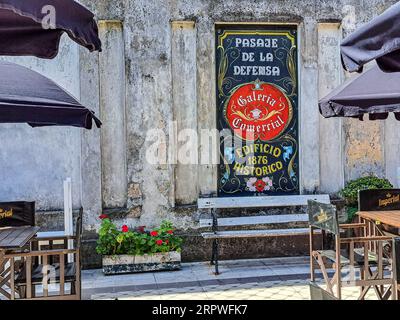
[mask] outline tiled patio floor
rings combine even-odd
[[[83,299],[109,299],[134,300],[138,299],[153,300],[190,300],[194,299],[207,300],[309,300],[309,257],[292,257],[290,258],[279,258],[248,260],[222,261],[220,265],[221,274],[216,277],[213,273],[213,268],[207,262],[193,263],[184,263],[181,271],[136,274],[128,275],[104,276],[100,270],[91,270],[83,271]],[[356,299],[360,290],[356,288],[345,288],[343,292],[343,298],[349,300]],[[376,299],[372,289],[368,295],[368,299]]]

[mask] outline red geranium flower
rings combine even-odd
[[[163,241],[161,240],[157,240],[156,243],[157,245],[161,246],[163,243]]]
[[[168,230],[167,233],[169,234],[173,234],[173,230]]]
[[[151,231],[150,234],[153,238],[154,237],[158,236],[158,232],[156,231]]]
[[[122,228],[122,232],[126,233],[127,231],[128,233],[129,229],[127,225],[123,225]]]
[[[144,233],[145,231],[145,226],[139,226],[138,229],[139,234],[140,233]]]
[[[169,244],[169,240],[165,240],[165,244]]]
[[[104,214],[102,214],[98,217],[101,219],[105,219],[109,218],[108,215]]]
[[[260,192],[264,191],[264,190],[266,186],[266,184],[263,180],[259,179],[261,180],[256,180],[258,181],[254,184],[256,185],[254,185],[258,192]]]

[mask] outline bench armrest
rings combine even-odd
[[[339,228],[346,229],[353,229],[366,227],[366,224],[364,223],[353,223],[351,224],[341,224],[340,223]]]
[[[394,241],[394,239],[393,237],[383,236],[374,236],[372,237],[356,237],[344,238],[340,239],[341,244],[342,243],[358,242],[363,242],[382,241]]]
[[[47,241],[67,240],[76,240],[76,237],[74,236],[56,236],[52,237],[39,237],[31,238],[33,239],[29,242]]]
[[[22,257],[37,257],[62,255],[63,254],[77,254],[79,250],[75,249],[59,249],[61,250],[56,250],[36,251],[25,252],[13,253],[8,253],[4,255],[4,259],[8,259]]]

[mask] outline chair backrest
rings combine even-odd
[[[25,202],[19,201],[21,202],[4,202],[0,203],[0,227],[8,227],[31,226],[35,226],[35,202]]]
[[[83,210],[82,206],[79,211],[79,214],[76,221],[76,234],[75,232],[76,238],[76,247],[79,248],[80,248],[81,243],[82,229]]]
[[[338,300],[338,299],[327,291],[323,289],[315,283],[314,282],[310,282],[309,284],[310,290],[310,294],[311,300]]]
[[[400,210],[400,189],[369,189],[367,190],[360,190],[358,194],[358,203],[359,211],[377,211],[396,210]]]
[[[397,279],[398,283],[400,283],[400,237],[398,237],[394,239],[395,246],[395,250],[396,262],[395,260],[396,265],[396,269]]]
[[[335,205],[322,203],[311,200],[308,201],[308,206],[307,210],[309,218],[309,222],[310,226],[335,234],[339,234],[339,226],[337,213]]]

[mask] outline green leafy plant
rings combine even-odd
[[[339,192],[340,196],[344,198],[346,202],[347,212],[348,216],[348,220],[351,221],[355,215],[357,211],[358,203],[358,190],[375,189],[389,189],[394,188],[390,181],[384,178],[380,178],[375,176],[365,176],[367,177],[362,177],[348,182],[344,188]]]
[[[181,251],[182,238],[174,234],[175,229],[172,223],[168,221],[163,221],[159,227],[148,231],[146,231],[144,226],[131,230],[125,224],[120,231],[117,228],[108,216],[103,214],[99,217],[102,221],[101,226],[98,233],[99,237],[96,249],[97,253],[103,255],[123,255],[121,254],[137,255],[152,254],[160,252]]]

